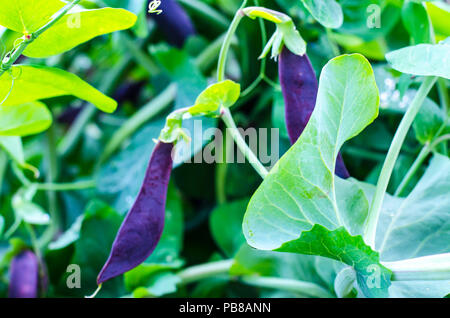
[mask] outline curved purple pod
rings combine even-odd
[[[166,35],[169,42],[174,45],[181,48],[188,37],[196,33],[194,26],[190,18],[181,6],[177,2],[176,0],[161,0],[161,4],[157,10],[162,10],[162,13],[158,15],[153,13],[151,16],[155,21],[162,32]]]
[[[312,114],[315,107],[318,91],[318,82],[313,68],[307,54],[300,56],[293,53],[288,49],[284,47],[279,57],[279,74],[280,82],[285,103],[285,114],[287,130],[291,144],[295,143],[305,128]],[[336,164],[336,173],[339,177],[344,178],[350,177],[342,158],[341,154],[339,153]]]
[[[146,260],[156,247],[162,234],[164,226],[165,210],[167,191],[173,163],[172,157],[173,143],[168,143],[158,142],[152,154],[145,176],[142,186],[133,206],[127,215],[120,228],[114,242],[108,259],[98,276],[97,283],[100,284],[110,279],[126,272],[136,267]]]
[[[31,250],[26,250],[15,256],[11,262],[10,271],[9,296],[11,298],[38,298],[39,278],[39,263],[35,254]]]

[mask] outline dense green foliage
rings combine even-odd
[[[97,290],[97,276],[108,258],[118,230],[139,193],[152,192],[152,201],[167,197],[164,228],[154,252],[131,270],[103,283],[97,297],[445,297],[450,294],[450,96],[448,92],[450,73],[450,4],[444,1],[394,0],[325,1],[289,0],[179,0],[180,8],[170,0],[149,12],[149,0],[72,0],[0,0],[0,245],[0,298],[13,294],[20,298],[19,265],[29,259],[39,264],[37,294],[41,297],[83,297]],[[297,142],[291,146],[286,128],[284,100],[278,76],[278,57],[284,48],[299,56],[308,54],[320,84],[313,113]],[[177,145],[168,188],[141,187],[149,159],[158,141]],[[236,128],[276,128],[279,135],[251,150]],[[335,175],[336,157],[341,153],[352,178],[343,179]],[[280,159],[272,166],[260,162],[261,153],[270,154],[270,149],[279,149]],[[146,243],[128,236],[126,244],[119,245],[124,256],[129,245]],[[240,150],[248,160],[242,164],[229,157]],[[133,233],[132,224],[145,223],[135,219],[128,223],[127,233]],[[214,154],[216,161],[211,163],[201,155]]]

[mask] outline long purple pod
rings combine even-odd
[[[158,142],[152,154],[145,176],[142,186],[133,206],[127,215],[120,228],[113,244],[109,257],[97,278],[97,283],[100,284],[108,280],[126,272],[136,267],[146,260],[156,247],[161,237],[164,227],[165,209],[168,185],[173,164],[172,156],[173,144],[169,143]]]
[[[167,36],[169,42],[177,47],[181,48],[188,37],[197,33],[191,20],[182,7],[178,3],[176,0],[161,0],[161,4],[158,9],[163,11],[160,15],[152,14],[151,16],[155,21],[164,34]]]
[[[289,137],[292,145],[296,142],[305,128],[314,110],[318,92],[318,82],[313,68],[307,54],[300,56],[293,53],[288,49],[284,47],[279,57],[279,76],[285,103],[285,112],[286,124]],[[347,168],[346,168],[341,154],[339,152],[336,163],[336,169],[335,173],[342,178],[346,178],[350,177]]]
[[[39,263],[37,257],[33,252],[26,250],[14,257],[11,263],[10,270],[9,297],[12,298],[38,298],[39,278]]]

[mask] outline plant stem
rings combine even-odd
[[[448,116],[450,111],[450,100],[449,93],[447,88],[446,81],[444,78],[438,78],[437,83],[438,91],[442,107],[446,116]]]
[[[222,107],[221,110],[221,117],[228,129],[232,137],[240,150],[244,155],[253,167],[263,179],[268,175],[268,171],[262,164],[257,157],[249,147],[240,133],[236,125],[228,108]]]
[[[297,294],[304,296],[318,298],[332,298],[336,297],[325,289],[316,284],[309,282],[301,281],[297,280],[274,277],[245,276],[240,279],[241,282],[254,286],[264,288],[272,288],[277,290],[281,290]]]
[[[423,281],[432,280],[450,280],[450,253],[440,254],[393,262],[383,262],[383,265],[390,269],[393,273],[392,280],[399,281],[415,281],[419,280]]]
[[[82,190],[94,188],[96,187],[96,182],[93,180],[89,180],[87,181],[83,181],[71,183],[36,183],[37,190],[44,191],[67,191]]]
[[[364,236],[367,244],[375,248],[375,239],[378,222],[385,194],[396,162],[407,134],[426,97],[432,88],[437,79],[436,77],[426,77],[411,104],[404,116],[398,128],[391,145],[383,166],[378,182],[375,194],[369,212],[365,227]]]
[[[438,145],[442,142],[450,140],[450,134],[448,134],[440,137],[431,143],[427,143],[422,149],[415,161],[411,167],[408,171],[395,193],[395,196],[400,196],[405,190],[410,181],[422,164],[423,162],[428,156],[436,147]]]
[[[230,47],[233,38],[240,22],[244,16],[244,14],[241,9],[244,8],[248,0],[244,0],[240,8],[236,13],[230,25],[226,35],[220,52],[217,71],[217,76],[218,82],[222,82],[225,78],[225,68]]]
[[[58,170],[58,163],[56,149],[56,144],[55,125],[52,125],[47,132],[47,143],[46,156],[47,168],[46,183],[52,183],[57,180]],[[47,196],[50,218],[50,224],[42,235],[41,240],[46,243],[51,241],[55,235],[61,227],[61,218],[58,210],[57,197],[55,192],[51,189],[47,189]]]
[[[73,8],[73,7],[82,0],[74,0],[64,6],[60,11],[58,11],[51,21],[50,21],[39,29],[31,34],[25,35],[22,42],[17,49],[16,48],[9,58],[0,65],[0,76],[10,68],[22,54],[30,43],[31,43],[43,33],[47,30],[63,17],[69,10]]]
[[[77,117],[75,121],[69,130],[65,137],[58,146],[58,154],[64,157],[68,155],[73,149],[76,145],[85,127],[91,120],[97,112],[97,108],[90,104],[85,106],[81,112]],[[110,94],[119,79],[131,63],[133,59],[129,56],[124,57],[118,66],[112,69],[106,74],[105,79],[99,89],[106,94]]]
[[[154,75],[160,73],[160,71],[158,67],[152,59],[148,55],[144,53],[134,40],[131,39],[129,35],[125,32],[120,32],[120,38],[131,55],[137,64],[138,64],[145,68],[150,75]]]
[[[203,17],[220,28],[225,29],[228,27],[229,23],[228,19],[220,13],[207,4],[196,0],[178,0],[180,3]]]
[[[295,280],[272,277],[241,276],[240,281],[246,284],[264,288],[272,288],[286,291],[306,296],[315,297],[335,297],[331,293],[319,286],[313,283]],[[193,266],[180,271],[177,276],[181,279],[179,285],[181,286],[196,282],[200,280],[221,275],[228,275],[229,279],[229,272],[234,262],[233,260],[224,260],[222,261],[214,262]]]
[[[195,65],[199,68],[201,72],[205,72],[211,67],[212,63],[216,62],[217,60],[217,56],[220,52],[222,44],[225,38],[225,34],[223,34],[215,40],[205,49],[204,49],[202,53],[195,58]],[[232,43],[236,42],[234,38],[232,42]]]
[[[180,285],[185,285],[205,278],[212,277],[222,274],[227,274],[229,271],[233,263],[233,260],[225,260],[223,261],[213,262],[200,265],[193,266],[185,269],[179,272],[177,276],[181,279]]]
[[[171,84],[155,98],[137,112],[124,123],[119,130],[116,131],[105,148],[99,160],[98,164],[102,163],[106,160],[117,150],[124,140],[131,136],[135,131],[148,121],[160,113],[172,103],[176,96],[177,88],[177,84]]]

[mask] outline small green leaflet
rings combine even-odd
[[[52,122],[52,116],[46,105],[37,101],[36,102],[32,102],[15,106],[0,106],[0,136],[25,136],[39,133],[49,128]]]
[[[66,3],[58,0],[0,0],[0,25],[22,34],[29,34],[36,31],[47,23],[54,14],[64,7]]]
[[[133,13],[123,9],[103,8],[102,9],[88,10],[68,14],[62,18],[48,30],[42,34],[28,46],[24,52],[25,56],[37,58],[43,58],[65,52],[100,35],[131,28],[136,22],[137,18]]]
[[[437,153],[433,158],[426,172],[414,189],[405,199],[387,197],[386,206],[380,219],[380,225],[377,234],[377,247],[383,261],[395,261],[424,256],[450,252],[450,224],[448,217],[450,210],[450,159]]]
[[[426,43],[431,43],[431,33],[429,17],[424,5],[420,3],[416,3],[409,0],[404,2],[402,10],[402,17],[403,23],[408,32],[413,40],[413,44]]]
[[[341,5],[334,0],[302,0],[302,2],[311,14],[319,23],[328,28],[339,28],[343,23],[344,18],[343,15],[343,11]]]
[[[0,78],[0,97],[8,96],[2,106],[18,105],[42,99],[67,95],[72,95],[91,103],[101,110],[110,113],[116,109],[117,104],[114,100],[100,92],[77,76],[73,74],[60,69],[43,66],[33,65],[22,65],[18,66],[13,66],[10,73],[4,73]]]
[[[236,103],[239,98],[240,94],[240,85],[230,80],[227,80],[211,85],[202,92],[198,97],[195,103],[195,105],[189,108],[189,113],[194,116],[208,114],[218,111],[222,107],[230,107]]]
[[[441,43],[439,44],[421,44],[414,46],[407,47],[391,52],[386,55],[387,60],[393,69],[404,73],[423,76],[439,76],[445,78],[450,79],[450,43]]]
[[[333,258],[354,267],[357,272],[358,283],[367,297],[382,297],[387,295],[387,289],[390,283],[390,272],[379,263],[379,255],[365,244],[360,234],[367,215],[369,204],[362,190],[355,182],[339,179],[334,176],[336,157],[343,143],[357,135],[378,116],[379,96],[372,68],[369,63],[361,54],[339,56],[331,61],[322,69],[316,107],[307,126],[298,141],[278,162],[251,199],[244,219],[243,228],[247,241],[251,246],[259,249],[317,255]],[[380,276],[380,285],[375,287],[371,282],[370,277],[375,272]]]

